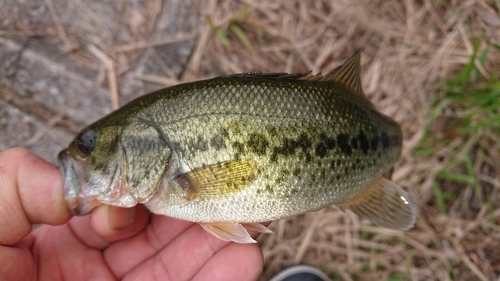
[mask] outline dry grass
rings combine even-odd
[[[178,76],[163,62],[163,73],[132,74],[135,79],[167,85],[225,74],[250,71],[283,72],[330,71],[357,50],[362,49],[362,75],[365,92],[379,110],[399,121],[404,131],[404,149],[401,160],[396,166],[393,178],[418,198],[421,212],[416,227],[404,233],[378,228],[350,213],[345,214],[334,208],[274,222],[271,226],[275,234],[263,236],[259,240],[266,262],[261,279],[265,280],[283,268],[300,262],[319,267],[335,280],[499,280],[500,268],[500,172],[498,143],[479,144],[486,141],[479,136],[470,142],[470,134],[424,141],[429,134],[442,135],[443,127],[436,123],[427,134],[425,129],[439,99],[444,81],[453,77],[468,63],[474,51],[474,37],[481,38],[479,52],[489,48],[488,61],[484,66],[475,61],[482,77],[488,80],[495,69],[500,69],[500,52],[490,46],[500,43],[500,2],[476,0],[451,1],[411,0],[265,1],[249,1],[209,0],[193,7],[192,13],[199,13],[199,21],[192,33],[179,33],[175,38],[162,38],[155,30],[162,1],[148,1],[140,8],[144,21],[135,24],[133,16],[125,23],[131,35],[129,42],[117,41],[82,1],[76,1],[80,11],[88,16],[88,32],[97,39],[92,48],[74,42],[89,42],[82,34],[70,34],[58,20],[55,9],[49,9],[56,23],[51,34],[80,63],[95,69],[98,64],[106,73],[115,105],[118,101],[116,84],[124,83],[124,77],[141,56],[156,55],[151,47],[189,39],[196,41],[183,72]],[[441,170],[448,167],[456,153],[481,158],[470,163],[480,191],[475,191],[473,184],[447,180],[439,176]],[[444,211],[436,204],[436,183],[441,187],[440,191],[453,198],[445,201]],[[422,155],[414,154],[424,144],[435,147],[436,153]],[[471,145],[458,152],[454,149],[469,140]],[[453,168],[457,174],[463,173],[463,166]]]

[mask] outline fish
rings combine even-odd
[[[139,97],[85,128],[78,134],[68,147],[59,153],[58,158],[64,181],[64,197],[73,215],[86,215],[102,203],[127,208],[143,203],[152,213],[198,223],[207,231],[220,239],[241,243],[256,243],[248,231],[271,232],[262,223],[281,219],[321,209],[333,205],[343,210],[348,209],[382,227],[403,231],[412,228],[418,215],[418,205],[415,199],[398,184],[383,176],[398,160],[401,153],[403,135],[398,123],[378,111],[363,92],[360,75],[360,50],[343,64],[325,75],[249,72],[176,85]]]

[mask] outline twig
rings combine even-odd
[[[117,82],[116,75],[114,67],[114,63],[112,59],[96,47],[93,45],[88,46],[88,50],[102,62],[106,65],[108,80],[109,87],[112,106],[112,109],[115,110],[119,108],[119,100]]]
[[[344,222],[345,228],[344,237],[347,255],[347,264],[351,266],[354,260],[353,253],[351,227],[351,216],[350,212],[346,212],[345,214],[345,218]]]
[[[138,49],[140,49],[157,46],[169,44],[178,42],[192,39],[196,37],[198,33],[194,32],[192,33],[184,34],[180,34],[175,36],[163,39],[159,39],[155,41],[150,42],[144,41],[137,42],[125,44],[117,46],[114,47],[115,51],[120,52],[126,52]]]
[[[295,264],[299,263],[302,260],[305,253],[308,247],[311,242],[312,236],[313,234],[320,217],[321,217],[324,212],[325,212],[326,208],[323,208],[323,209],[317,212],[315,217],[313,221],[309,227],[303,240],[295,256],[294,261]]]
[[[53,117],[48,120],[46,127],[40,130],[34,135],[29,139],[24,142],[21,146],[26,147],[30,146],[34,144],[38,141],[44,136],[55,126],[63,119],[69,110],[77,106],[82,100],[84,96],[81,96],[75,100],[69,105],[66,107]]]
[[[45,0],[46,3],[53,18],[56,28],[58,32],[59,36],[64,43],[65,45],[63,49],[67,52],[73,49],[73,45],[67,36],[61,22],[56,10],[52,2],[52,0]]]
[[[166,86],[170,86],[178,84],[179,82],[178,80],[165,77],[160,77],[151,75],[141,74],[132,74],[132,78],[133,77],[136,79],[142,80],[144,81],[156,83],[161,84]]]
[[[162,68],[163,72],[173,80],[177,80],[177,76],[167,64],[162,59],[154,48],[149,48],[148,51],[154,58],[158,65]]]
[[[469,269],[481,280],[488,280],[488,279],[481,271],[469,258],[464,252],[463,246],[457,241],[455,239],[451,239],[451,241],[459,256]]]
[[[103,21],[89,6],[80,0],[76,0],[75,2],[77,6],[81,9],[82,9],[83,13],[87,14],[90,19],[97,25],[98,32],[102,33],[106,31],[106,34],[110,34],[109,28],[105,25]]]
[[[7,77],[15,73],[15,66],[20,60],[24,51],[26,50],[31,40],[31,38],[28,38],[23,44],[20,49],[15,55],[11,62],[7,65],[5,72],[0,75],[0,77]]]
[[[202,31],[201,35],[199,39],[195,50],[192,55],[188,64],[182,76],[181,81],[188,81],[192,77],[197,75],[201,61],[202,53],[203,55],[203,50],[206,46],[208,40],[212,32],[209,26],[207,24]]]

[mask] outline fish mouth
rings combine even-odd
[[[81,167],[71,156],[67,148],[58,154],[59,167],[64,180],[64,185],[63,190],[64,194],[64,198],[67,203],[69,210],[72,215],[85,215],[91,212],[97,205],[97,200],[94,198],[86,196],[82,191],[85,186],[83,179],[83,175]]]

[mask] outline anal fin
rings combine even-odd
[[[225,241],[229,241],[246,244],[251,243],[256,243],[256,240],[253,239],[247,230],[260,232],[265,233],[271,233],[273,232],[263,225],[258,223],[245,224],[246,228],[241,224],[237,223],[228,223],[216,222],[214,223],[200,223],[201,226],[208,232],[218,238]]]
[[[259,233],[272,233],[274,232],[262,224],[260,223],[246,223],[242,225],[249,231],[251,231]]]
[[[358,215],[365,218],[382,227],[398,230],[406,230],[413,227],[417,217],[418,211],[418,205],[415,199],[395,183],[382,177],[380,177],[368,186],[364,191],[353,198],[345,201],[337,206],[349,209]]]

